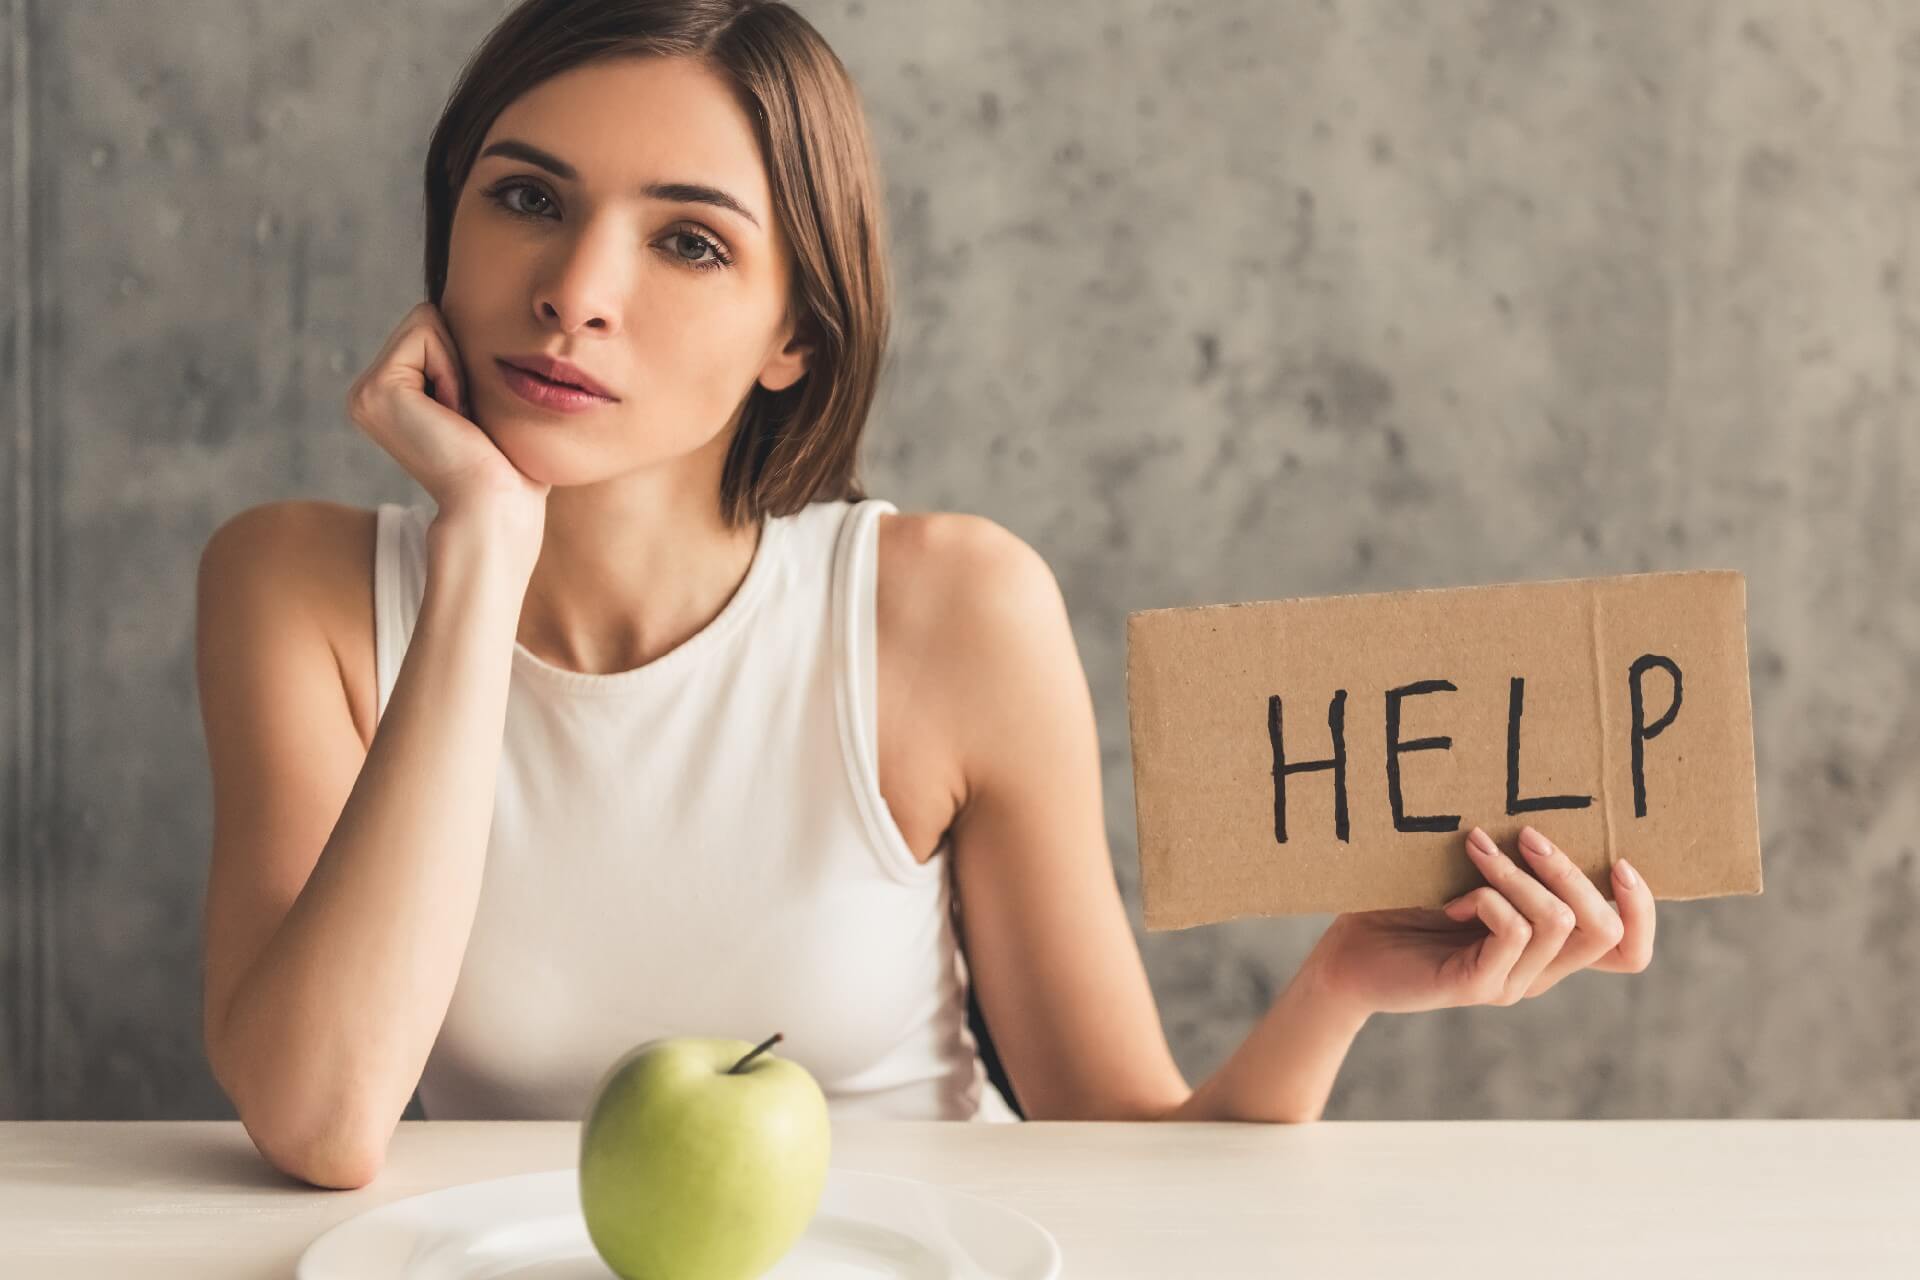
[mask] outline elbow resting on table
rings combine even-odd
[[[331,1133],[318,1140],[289,1141],[271,1133],[258,1130],[242,1116],[243,1125],[259,1151],[269,1164],[284,1173],[321,1189],[356,1190],[372,1182],[384,1164],[385,1152],[380,1144]]]
[[[340,1123],[341,1108],[334,1105],[322,1109],[334,1119],[318,1125],[302,1122],[288,1111],[289,1086],[281,1081],[260,1081],[272,1095],[272,1104],[265,1108],[253,1101],[255,1091],[216,1068],[215,1075],[249,1137],[263,1158],[273,1167],[293,1177],[325,1189],[357,1189],[372,1181],[383,1165],[392,1125],[382,1137],[371,1124]]]
[[[231,1051],[218,1037],[209,1036],[206,1043],[209,1066],[257,1150],[273,1167],[293,1177],[325,1189],[357,1189],[374,1180],[383,1165],[395,1123],[380,1124],[370,1118],[370,1108],[336,1090],[317,1097],[313,1080],[288,1080],[280,1073],[241,1070]]]
[[[1223,1080],[1214,1077],[1195,1089],[1179,1104],[1169,1107],[1164,1106],[1140,1118],[1168,1122],[1205,1122],[1291,1124],[1315,1123],[1321,1119],[1324,1109],[1298,1097],[1263,1097],[1253,1104],[1227,1096]]]

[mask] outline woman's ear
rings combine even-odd
[[[783,391],[799,381],[808,372],[815,347],[809,330],[802,326],[789,326],[786,331],[787,340],[764,364],[758,379],[759,384],[771,392]]]

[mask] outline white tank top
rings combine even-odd
[[[633,670],[599,675],[562,670],[515,643],[493,814],[477,911],[450,1006],[417,1088],[428,1119],[581,1119],[603,1071],[637,1042],[668,1035],[725,1036],[755,1044],[781,1031],[779,1054],[803,1064],[821,1085],[833,1116],[1018,1121],[986,1074],[966,1018],[966,968],[953,925],[948,855],[916,862],[878,789],[875,636],[876,517],[892,503],[819,502],[790,517],[768,519],[744,582],[708,626],[659,658]],[[375,574],[378,707],[383,715],[423,598],[430,505],[380,504]]]

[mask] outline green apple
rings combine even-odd
[[[782,1038],[778,1033],[758,1046],[725,1038],[671,1037],[640,1043],[611,1066],[596,1087],[582,1126],[579,1162],[579,1198],[591,1242],[606,1264],[625,1280],[748,1280],[762,1275],[791,1249],[817,1210],[829,1167],[830,1127],[825,1095],[805,1067],[766,1052]]]

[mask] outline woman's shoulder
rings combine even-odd
[[[972,512],[886,512],[879,518],[877,566],[877,626],[898,643],[904,641],[924,655],[957,642],[970,631],[964,624],[984,620],[983,615],[1050,605],[1060,597],[1056,578],[1040,553],[1014,532],[990,518]]]
[[[893,577],[898,588],[922,587],[919,593],[938,601],[948,592],[978,584],[1004,585],[1004,574],[1053,576],[1041,555],[1020,536],[989,517],[973,513],[944,511],[920,512],[883,512],[878,521],[878,570],[884,584]]]
[[[254,575],[274,583],[277,590],[308,604],[318,604],[355,594],[370,583],[378,520],[377,511],[319,499],[283,499],[250,506],[229,517],[211,535],[202,554],[202,562],[226,574]]]
[[[298,619],[321,629],[336,657],[362,743],[371,743],[376,715],[373,579],[378,510],[320,499],[283,499],[250,506],[228,518],[210,537],[201,556],[202,590],[270,592],[275,606],[286,611],[290,625]]]
[[[969,728],[977,719],[977,700],[997,687],[999,663],[1018,658],[992,639],[997,629],[982,625],[982,616],[999,609],[1008,597],[1022,606],[1032,597],[1020,586],[1041,565],[1038,555],[1013,533],[986,517],[958,512],[883,512],[878,519],[876,579],[877,684],[881,789],[917,859],[924,862],[940,847],[968,790]]]

